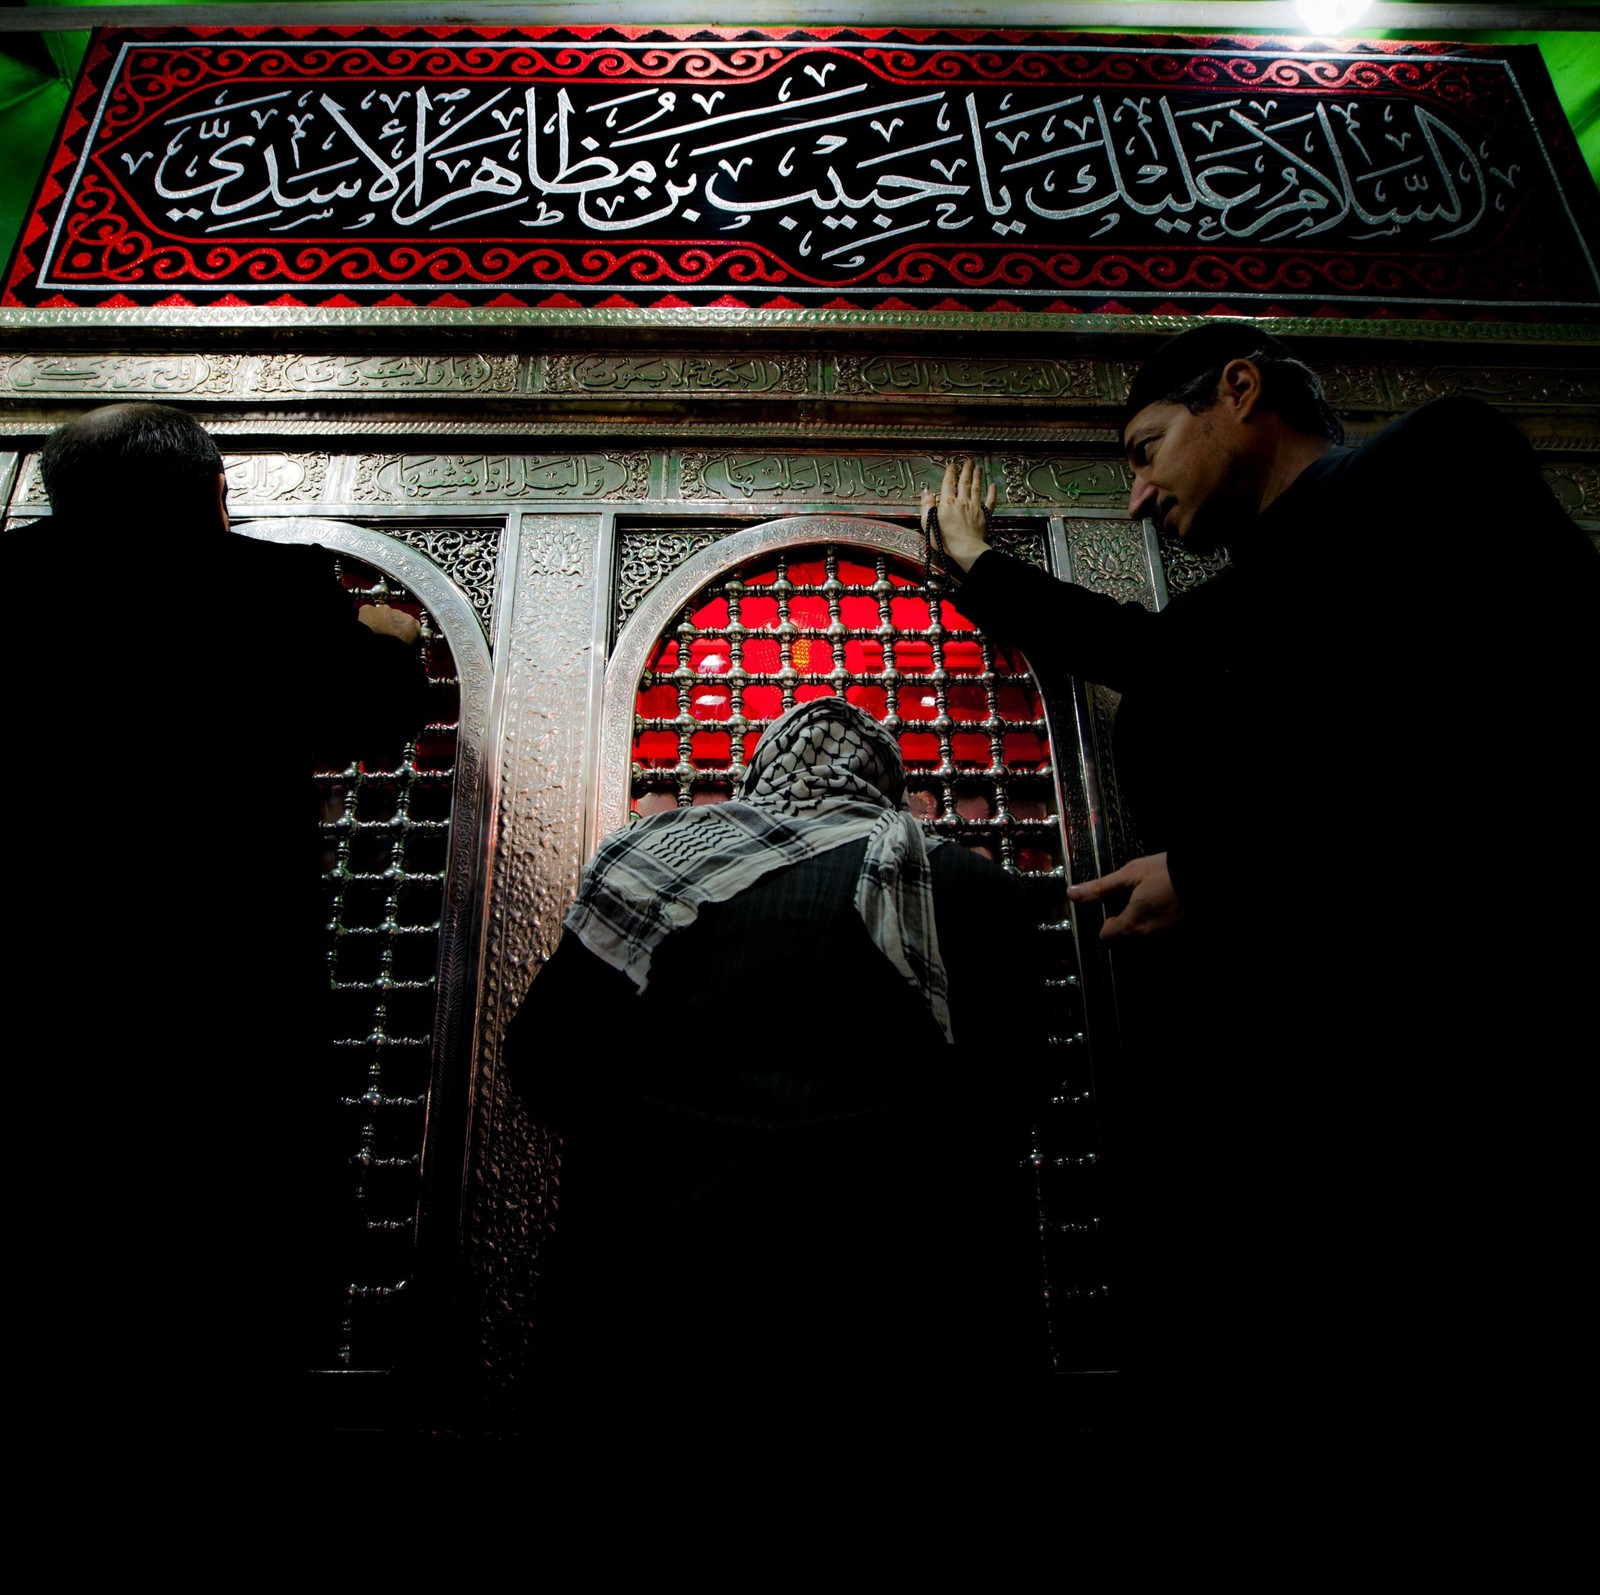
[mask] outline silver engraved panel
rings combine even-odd
[[[450,454],[366,456],[359,459],[350,493],[353,500],[365,503],[553,502],[642,499],[650,494],[650,457],[644,453],[587,452],[567,454],[519,455],[468,455]]]
[[[487,1382],[494,1388],[509,1387],[528,1366],[538,1247],[554,1206],[556,1144],[547,1131],[531,1122],[500,1068],[500,1043],[506,1023],[559,939],[561,919],[574,896],[586,853],[586,773],[593,744],[605,621],[605,521],[597,515],[529,513],[519,517],[511,538],[512,600],[501,612],[497,650],[501,661],[497,717],[500,776],[490,844],[491,871],[472,1107],[469,1204],[465,1260]]]

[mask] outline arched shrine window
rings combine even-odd
[[[639,684],[633,748],[632,808],[638,814],[727,799],[736,791],[745,763],[767,725],[797,703],[839,692],[891,728],[900,741],[913,809],[932,829],[1024,875],[1060,881],[1063,861],[1045,709],[1036,685],[1021,658],[989,641],[916,567],[885,553],[827,545],[787,550],[755,560],[702,589],[655,645]]]

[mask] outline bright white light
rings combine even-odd
[[[1360,18],[1369,8],[1371,0],[1298,0],[1297,10],[1306,27],[1319,36],[1337,36]]]
[[[700,667],[703,672],[711,674],[719,673],[727,669],[727,660],[721,655],[714,653],[709,653],[702,659]]]

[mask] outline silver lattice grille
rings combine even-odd
[[[730,797],[761,732],[778,714],[809,698],[840,692],[881,720],[900,738],[914,807],[937,834],[955,838],[1026,875],[1062,878],[1059,825],[1054,816],[1054,780],[1043,708],[1030,673],[958,614],[936,577],[930,582],[882,554],[869,565],[830,545],[824,549],[797,550],[718,582],[687,605],[673,634],[661,641],[641,682],[633,787],[636,812]]]
[[[361,1219],[361,1236],[349,1261],[346,1303],[337,1360],[350,1368],[393,1367],[405,1348],[439,961],[439,942],[459,721],[459,694],[454,661],[444,637],[409,593],[367,565],[341,555],[339,577],[355,598],[405,608],[422,622],[428,684],[426,724],[395,769],[351,768],[320,773],[329,963],[333,1003],[333,1056]]]
[[[779,713],[808,698],[840,692],[884,722],[900,739],[913,807],[931,831],[996,861],[1035,890],[1041,934],[1050,938],[1057,1091],[1041,1108],[1030,1147],[1019,1148],[1036,1184],[1057,1367],[1107,1367],[1098,1138],[1092,1078],[1084,1045],[1080,974],[1064,892],[1067,875],[1045,704],[1025,662],[979,633],[946,595],[944,583],[888,555],[831,545],[791,549],[743,567],[697,593],[658,642],[639,683],[633,748],[632,805],[638,814],[730,798],[761,733]]]

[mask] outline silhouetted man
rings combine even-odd
[[[328,1066],[316,768],[342,768],[358,757],[396,762],[421,720],[424,684],[415,618],[386,606],[354,607],[325,548],[269,544],[230,532],[221,457],[205,429],[176,409],[132,403],[92,411],[51,434],[39,461],[53,516],[0,538],[13,648],[13,716],[29,754],[14,764],[6,821],[24,860],[14,911],[27,943],[13,1000],[35,1014],[37,1043],[25,1076],[37,1219],[30,1227],[32,1311],[50,1318],[42,1362],[60,1374],[60,1398],[114,1419],[243,1425],[282,1417],[285,1377],[328,1358],[337,1326],[338,1254],[355,1225],[347,1155],[335,1142],[336,1091]]]

